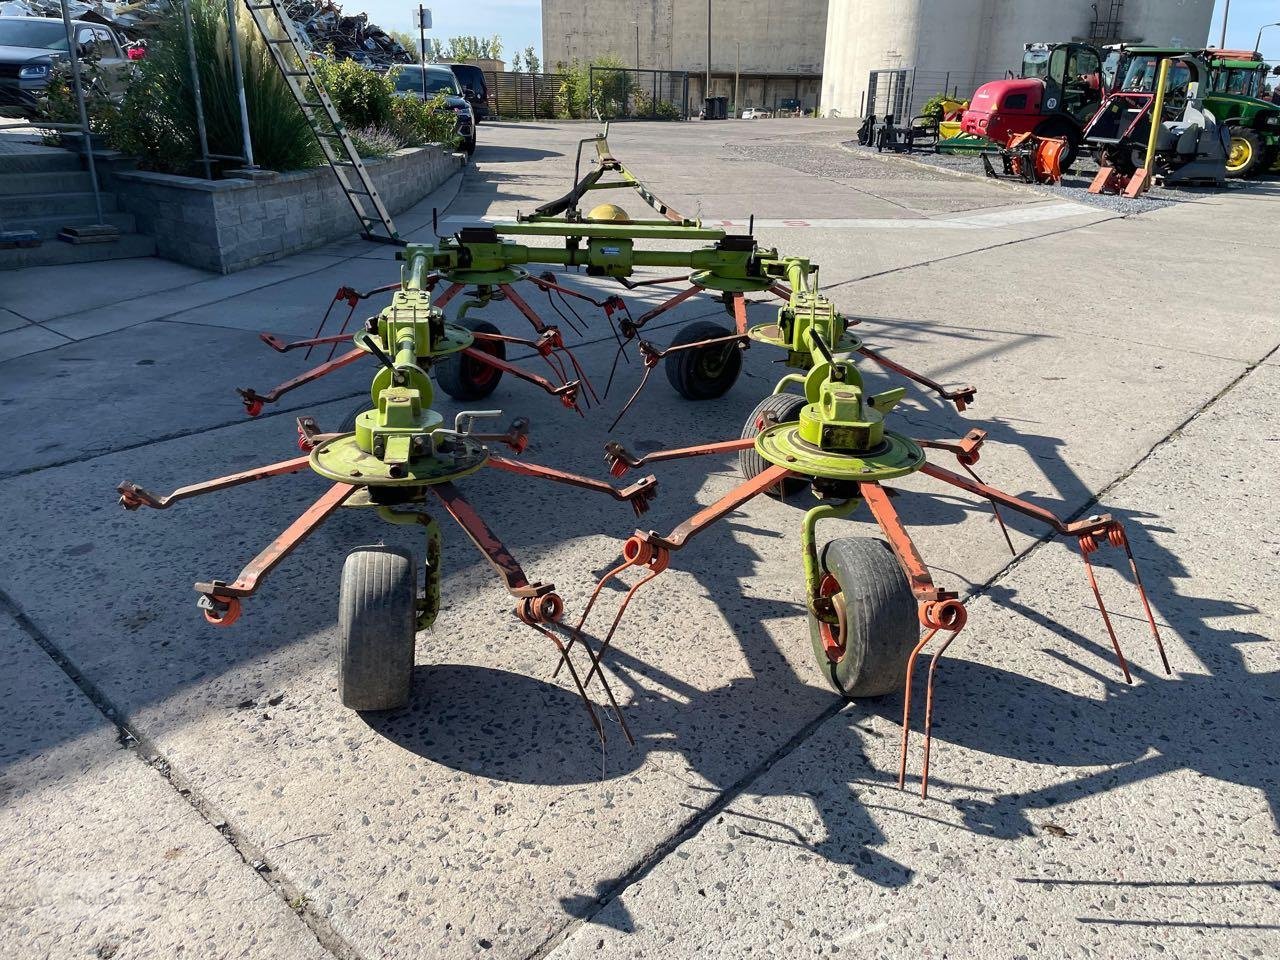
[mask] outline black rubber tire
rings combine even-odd
[[[1250,128],[1231,126],[1229,130],[1232,140],[1240,139],[1247,141],[1251,150],[1251,156],[1244,165],[1234,170],[1228,169],[1227,174],[1228,178],[1237,179],[1248,178],[1265,171],[1268,167],[1266,161],[1271,152],[1258,132]]]
[[[371,409],[371,401],[369,396],[365,393],[356,403],[343,418],[336,432],[339,433],[350,433],[355,431],[355,422],[359,415],[367,410]]]
[[[778,423],[798,422],[801,409],[808,403],[805,397],[793,394],[774,394],[766,397],[757,404],[745,422],[740,435],[742,439],[753,438],[759,434],[766,414],[771,414]],[[744,480],[750,480],[765,470],[769,465],[754,448],[739,451],[739,466]],[[787,500],[802,493],[809,487],[809,480],[789,478],[765,491],[767,495],[776,499]]]
[[[670,384],[684,398],[697,401],[714,399],[723,396],[735,383],[741,371],[742,359],[740,347],[734,343],[681,351],[670,355],[664,361],[664,368]],[[672,346],[734,335],[734,331],[712,321],[695,321],[681,329],[671,343]]]
[[[348,554],[342,572],[339,605],[339,624],[341,636],[339,691],[343,705],[357,711],[393,710],[404,706],[409,701],[414,661],[416,622],[416,572],[412,556],[404,549],[382,546],[357,547]]]
[[[839,538],[828,543],[821,553],[821,568],[833,577],[843,597],[845,611],[844,652],[836,663],[829,658],[823,643],[822,624],[811,613],[808,618],[811,640],[818,665],[833,687],[847,699],[872,698],[902,690],[910,654],[919,638],[918,606],[907,580],[889,546],[882,540],[871,538]]]
[[[480,400],[492,394],[502,379],[503,371],[486,365],[460,353],[448,356],[433,367],[437,384],[453,399],[466,402]],[[499,334],[499,329],[488,321],[478,318],[466,318],[457,324],[473,332]],[[501,341],[475,342],[475,348],[500,359],[506,359],[506,343]]]

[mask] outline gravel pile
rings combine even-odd
[[[1074,168],[1056,185],[1024,184],[1018,181],[1006,180],[1001,181],[1035,192],[1100,208],[1124,216],[1138,215],[1185,202],[1193,202],[1212,188],[1167,189],[1162,187],[1154,187],[1140,198],[1130,199],[1113,195],[1096,195],[1088,193],[1087,189],[1097,171],[1096,165],[1088,157],[1081,157]],[[888,161],[888,165],[906,167],[924,165],[962,172],[979,177],[985,176],[981,160],[978,156],[967,156],[921,152],[900,156],[890,153],[877,153],[873,148],[860,145],[855,141],[847,141],[843,145],[855,154],[875,155]],[[914,162],[908,163],[894,163],[906,159]],[[992,160],[998,170],[998,161]]]

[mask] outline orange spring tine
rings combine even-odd
[[[642,376],[641,380],[636,389],[621,410],[609,428],[609,433],[614,430],[643,390],[647,382],[652,371],[656,367],[646,364]]]
[[[636,741],[631,733],[610,685],[602,671],[600,671],[600,682],[612,707],[620,727],[629,745],[634,746]],[[599,658],[591,649],[589,644],[584,641],[582,644],[592,665],[587,678],[584,682],[584,689],[590,682],[592,676],[599,666]],[[603,656],[603,648],[600,655]]]
[[[1148,597],[1138,569],[1137,563],[1127,538],[1123,533],[1121,526],[1121,538],[1148,622],[1166,675],[1172,675],[1171,667],[1149,603]]]
[[[356,305],[352,304],[348,313],[341,326],[339,332],[340,335],[345,333],[356,309]],[[331,350],[326,360],[331,361],[335,355],[338,342],[334,342],[331,346]]]
[[[928,631],[913,649],[907,663],[907,669],[904,687],[903,719],[900,750],[900,761],[898,783],[899,789],[903,789],[905,785],[906,768],[910,727],[912,688],[915,662],[920,653],[934,637],[939,630],[935,628]]]
[[[607,572],[598,583],[591,596],[578,623],[571,632],[567,649],[571,649],[581,635],[582,628],[606,583],[620,574],[633,564],[625,559],[624,562]],[[553,674],[553,678],[558,676],[560,668],[563,664],[558,664]]]
[[[665,569],[665,564],[654,566],[649,574],[638,581],[629,590],[620,606],[611,626],[603,642],[594,666],[588,674],[585,682],[589,684],[611,642],[616,630],[632,599],[640,588],[654,579]]]
[[[569,656],[569,649],[555,633],[538,624],[528,624],[535,629],[551,639],[561,655],[560,664],[567,665],[571,676],[590,719],[602,743],[606,742],[607,738],[603,727],[587,694],[584,686]],[[560,669],[558,664],[556,674]]]
[[[932,657],[928,673],[924,730],[924,748],[922,772],[921,793],[922,799],[927,799],[928,793],[928,779],[929,775],[934,686],[936,669],[940,659],[948,647],[958,634],[958,630],[952,632],[943,642]]]
[[[1086,570],[1087,577],[1091,587],[1115,652],[1120,667],[1123,673],[1126,683],[1132,684],[1132,678],[1125,658],[1122,652],[1098,586],[1093,569],[1088,556],[1089,552],[1085,546],[1082,539],[1080,547]]]

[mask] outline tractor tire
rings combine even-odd
[[[485,364],[461,353],[455,353],[436,364],[433,369],[437,384],[453,399],[464,402],[480,400],[492,394],[502,379],[503,371]],[[478,318],[466,318],[458,324],[473,332],[484,333],[500,333],[499,329],[488,321]],[[475,343],[475,348],[499,359],[506,359],[506,345],[503,341]]]
[[[680,351],[669,356],[664,361],[664,369],[673,388],[684,398],[697,401],[714,399],[724,395],[733,385],[741,372],[742,349],[734,342],[700,348]],[[711,321],[694,321],[678,332],[670,346],[674,346],[733,335],[734,331]]]
[[[1233,126],[1229,128],[1231,138],[1226,168],[1227,176],[1231,178],[1247,178],[1267,170],[1266,158],[1270,155],[1270,151],[1258,132],[1249,128]]]
[[[367,393],[362,396],[344,417],[339,426],[336,432],[342,434],[354,432],[356,420],[360,414],[371,408],[371,402]]]
[[[823,595],[833,596],[838,607],[843,606],[843,623],[839,628],[823,623],[810,614],[808,620],[813,649],[820,668],[833,687],[847,699],[871,698],[889,694],[902,689],[910,656],[919,637],[918,606],[907,579],[886,542],[871,538],[841,538],[828,543],[821,553]],[[827,650],[830,641],[839,649],[834,655]]]
[[[406,550],[382,546],[357,547],[348,554],[342,571],[339,604],[341,642],[339,688],[342,705],[357,711],[397,710],[408,703],[413,672],[416,624],[416,575],[413,558]]]
[[[741,439],[755,438],[764,428],[766,415],[770,415],[778,423],[798,422],[800,412],[807,403],[806,397],[790,394],[775,394],[766,397],[758,403],[745,422],[741,432]],[[739,467],[745,481],[752,479],[771,466],[752,448],[739,451]],[[809,480],[797,478],[789,478],[767,489],[765,494],[775,499],[787,500],[804,492],[809,486]]]
[[[1078,155],[1082,134],[1080,128],[1061,117],[1054,117],[1040,123],[1033,131],[1036,136],[1043,137],[1065,137],[1067,141],[1067,148],[1060,161],[1060,168],[1064,173],[1071,168]]]

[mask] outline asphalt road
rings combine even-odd
[[[986,429],[982,479],[1071,518],[1107,511],[1124,520],[1174,672],[1163,674],[1122,552],[1106,547],[1094,559],[1134,683],[1120,676],[1076,548],[1012,517],[1013,559],[985,503],[915,476],[895,502],[939,584],[964,596],[970,619],[939,668],[930,798],[918,795],[919,736],[907,792],[896,789],[902,697],[842,705],[823,683],[808,645],[796,504],[754,500],[675,555],[670,569],[637,596],[608,656],[608,674],[638,744],[629,748],[612,721],[602,748],[546,640],[513,619],[508,595],[457,528],[445,525],[444,610],[418,639],[413,706],[390,715],[353,715],[336,698],[338,572],[349,547],[386,540],[422,550],[415,533],[342,510],[275,572],[230,630],[200,620],[190,583],[230,576],[325,489],[311,474],[273,479],[158,511],[123,512],[112,489],[123,478],[160,490],[296,455],[294,417],[306,413],[332,429],[367,390],[368,368],[349,366],[247,422],[232,388],[271,386],[308,366],[262,347],[257,331],[308,336],[339,284],[366,288],[396,278],[389,251],[346,241],[226,278],[151,259],[0,273],[0,544],[0,922],[11,957],[521,958],[865,955],[883,957],[1271,957],[1280,954],[1280,843],[1277,839],[1280,570],[1275,269],[1280,189],[1273,181],[1223,193],[1186,193],[1171,207],[1127,219],[1024,189],[841,150],[848,123],[778,120],[613,127],[613,149],[676,209],[714,221],[754,225],[760,241],[820,262],[823,285],[870,345],[945,382],[977,385],[977,404],[964,413],[915,390],[894,415],[904,433],[938,439]],[[463,491],[535,578],[554,581],[575,615],[636,524],[624,503],[484,470]],[[566,190],[583,124],[485,125],[474,167],[398,221],[413,238],[429,239],[433,205],[449,227],[526,210]],[[775,354],[748,350],[741,380],[718,402],[681,402],[659,371],[614,436],[638,452],[732,437],[779,376]],[[603,405],[580,419],[528,385],[505,381],[487,404],[534,421],[527,459],[601,477],[610,420],[639,377],[633,357]],[[641,526],[665,532],[740,481],[735,457],[657,464],[661,492]],[[568,342],[599,389],[617,352],[608,324],[590,307]],[[692,299],[646,332],[662,344],[692,318],[724,319],[715,301]],[[876,535],[866,512],[818,526],[822,538]],[[528,329],[506,304],[487,314],[512,334]],[[638,313],[675,289],[647,288],[628,297]],[[598,295],[618,289],[572,275],[567,282]],[[539,294],[529,302],[565,327]]]

